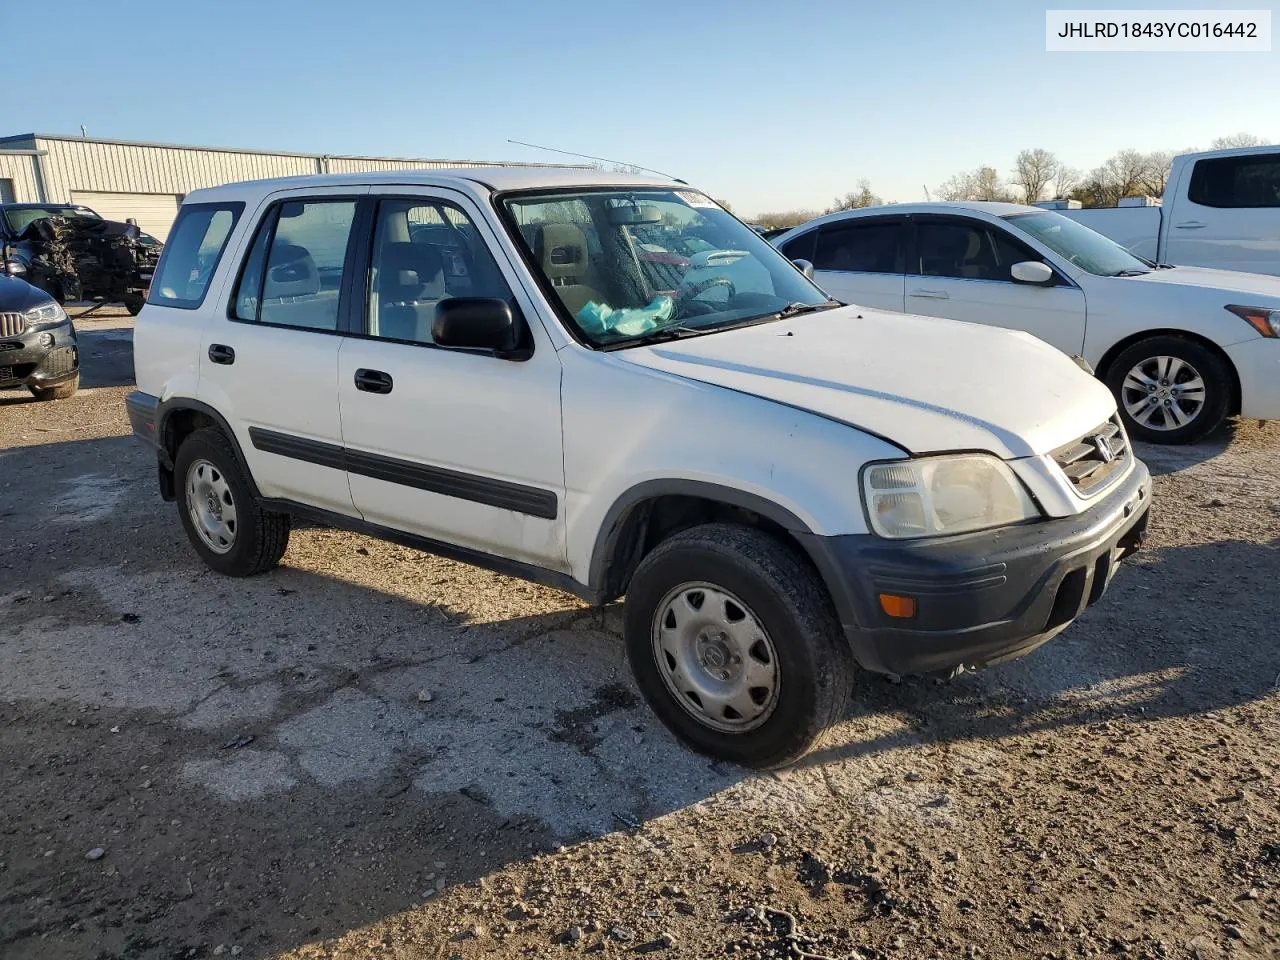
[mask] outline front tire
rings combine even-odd
[[[764,768],[786,765],[806,753],[826,728],[840,718],[849,696],[854,665],[826,590],[814,570],[790,547],[759,529],[718,523],[695,527],[668,538],[642,560],[625,595],[625,640],[634,676],[653,710],[672,732],[695,750],[746,766]]]
[[[290,516],[263,510],[257,499],[236,451],[226,436],[217,428],[203,428],[192,433],[182,442],[175,460],[174,476],[179,486],[176,499],[181,522],[196,552],[209,567],[227,576],[242,577],[262,573],[276,566],[287,548],[290,529]]]
[[[29,386],[29,389],[37,401],[51,401],[71,398],[77,391],[80,381],[80,376],[77,372],[73,378],[52,386]]]
[[[1147,338],[1128,347],[1117,356],[1108,369],[1105,382],[1116,398],[1119,411],[1130,436],[1152,443],[1179,444],[1194,442],[1217,429],[1227,417],[1232,395],[1233,380],[1227,362],[1205,345],[1183,336],[1161,335]]]

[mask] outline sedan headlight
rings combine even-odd
[[[1271,338],[1280,338],[1280,309],[1264,307],[1253,307],[1238,305],[1228,305],[1224,308],[1242,318],[1264,337]]]
[[[61,306],[55,302],[51,302],[29,309],[24,314],[28,329],[57,326],[67,321],[68,317]]]
[[[902,539],[949,535],[997,527],[1040,518],[1041,513],[1011,469],[995,456],[967,454],[868,464],[862,471],[863,499],[873,531],[884,538]]]

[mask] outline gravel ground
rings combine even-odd
[[[682,750],[642,706],[625,666],[618,605],[596,611],[556,592],[366,538],[317,528],[296,530],[281,570],[244,582],[207,572],[186,544],[172,506],[159,501],[149,456],[129,438],[121,399],[131,379],[131,321],[110,313],[82,322],[86,386],[73,400],[39,405],[17,390],[0,392],[0,951],[5,960],[211,957],[408,958],[654,953],[661,957],[1224,957],[1280,957],[1280,636],[1274,595],[1280,576],[1280,427],[1241,423],[1195,448],[1141,450],[1158,479],[1150,546],[1120,572],[1106,597],[1061,637],[1022,661],[952,681],[860,679],[845,720],[802,765],[761,777]]]

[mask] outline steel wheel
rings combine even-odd
[[[195,531],[208,548],[218,554],[226,554],[234,547],[237,533],[237,513],[231,490],[223,473],[209,460],[197,459],[189,467],[186,477],[186,506]]]
[[[1138,424],[1155,431],[1171,431],[1187,426],[1200,416],[1206,402],[1206,385],[1199,372],[1188,362],[1178,357],[1163,355],[1148,358],[1135,365],[1127,374],[1121,385],[1121,399],[1128,414]]]
[[[750,608],[730,592],[708,583],[683,583],[669,591],[657,607],[652,626],[652,651],[665,684],[683,709],[704,725],[723,732],[740,733],[755,729],[767,720],[777,704],[780,684],[777,655],[771,640]]]

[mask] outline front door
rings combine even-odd
[[[904,252],[903,241],[905,222],[901,217],[858,217],[823,225],[819,231],[813,256],[815,279],[822,289],[836,299],[861,306],[898,312],[904,310]]]
[[[339,395],[349,480],[355,507],[371,522],[480,551],[562,571],[567,569],[563,516],[564,482],[560,404],[561,364],[488,224],[466,196],[444,189],[378,188],[365,285],[363,336],[345,339],[338,360]],[[437,302],[451,297],[497,297],[513,303],[528,319],[534,352],[525,360],[503,359],[488,352],[450,349],[434,345],[431,331]]]
[[[1001,228],[978,220],[950,217],[915,219],[915,240],[906,278],[906,312],[1003,327],[1028,332],[1070,355],[1082,354],[1085,333],[1086,305],[1083,292],[1058,273],[1050,285],[1015,283],[1009,270],[1014,262],[1044,259]]]

